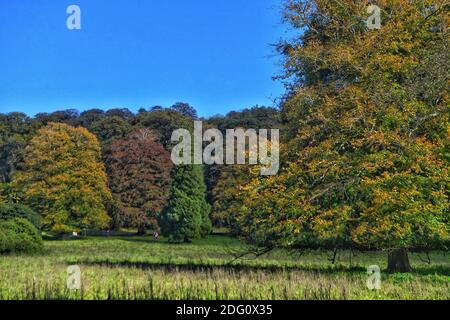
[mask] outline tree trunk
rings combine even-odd
[[[404,273],[411,272],[412,270],[406,249],[396,249],[389,251],[388,256],[388,270],[387,268],[388,273]]]
[[[146,234],[146,230],[144,226],[140,226],[139,225],[137,234],[142,236]]]
[[[186,235],[184,238],[184,243],[191,243],[192,242]]]

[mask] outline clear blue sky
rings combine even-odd
[[[196,107],[201,117],[257,105],[273,105],[272,100],[281,97],[283,86],[270,78],[280,72],[279,59],[271,45],[286,35],[286,27],[281,24],[280,13],[282,0],[0,0],[0,112],[21,111],[30,115],[70,108],[80,109],[126,107],[134,111],[141,107],[150,107],[156,105],[169,106],[178,101],[187,102]],[[69,31],[66,27],[66,8],[72,4],[80,5],[82,29]]]

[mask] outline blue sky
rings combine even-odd
[[[279,58],[271,45],[286,35],[286,27],[281,24],[280,13],[282,0],[76,0],[0,0],[0,112],[21,111],[30,115],[70,108],[78,109],[127,107],[134,111],[141,107],[150,107],[156,105],[169,106],[178,101],[187,102],[196,107],[201,116],[208,116],[255,105],[273,105],[273,101],[283,93],[283,86],[270,78],[280,73]],[[73,3],[81,7],[81,30],[68,30],[66,26],[66,8]]]

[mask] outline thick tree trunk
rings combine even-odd
[[[404,273],[411,272],[412,270],[409,260],[408,254],[406,250],[407,249],[397,249],[389,251],[388,256],[388,270],[387,268],[388,273]]]

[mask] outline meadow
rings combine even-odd
[[[314,251],[294,254],[279,250],[256,258],[251,256],[235,260],[234,255],[247,249],[240,241],[224,236],[215,235],[189,244],[170,244],[164,239],[154,240],[150,237],[127,236],[117,237],[90,237],[74,240],[46,240],[43,252],[26,255],[8,255],[0,257],[0,299],[115,299],[310,299],[450,299],[450,258],[445,252],[430,253],[431,263],[427,263],[425,255],[412,253],[410,257],[414,272],[410,274],[382,274],[381,290],[371,292],[366,285],[367,275],[366,270],[369,265],[378,264],[382,270],[386,267],[386,252],[356,252],[341,251],[334,265],[329,260],[331,253]],[[79,265],[82,273],[82,290],[69,290],[66,285],[68,265]]]

